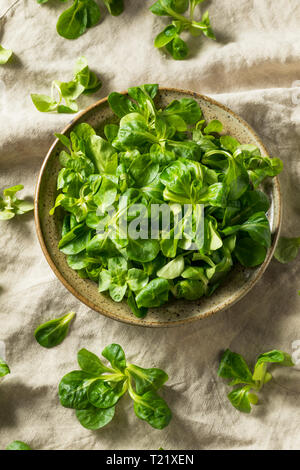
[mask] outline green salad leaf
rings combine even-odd
[[[205,121],[198,103],[190,97],[174,100],[161,109],[156,106],[158,84],[146,84],[128,89],[128,95],[113,92],[109,95],[108,102],[116,117],[106,124],[100,136],[89,124],[80,123],[67,135],[56,134],[61,144],[60,160],[61,168],[58,175],[57,186],[58,194],[51,215],[59,208],[64,217],[59,248],[66,256],[69,266],[78,272],[79,276],[97,282],[99,292],[109,296],[116,302],[126,301],[136,317],[144,318],[149,308],[157,308],[174,299],[198,300],[202,297],[212,295],[237,262],[247,267],[255,267],[263,263],[271,243],[271,235],[267,212],[270,206],[269,198],[257,185],[257,178],[252,175],[258,172],[260,181],[270,176],[270,167],[273,173],[282,169],[280,164],[274,166],[270,157],[261,155],[259,149],[251,145],[240,144],[235,138],[221,134],[223,126],[219,120]]]
[[[48,2],[50,0],[37,0],[37,3],[40,4],[44,4]],[[59,0],[64,3],[65,3],[69,1],[70,0]]]
[[[96,430],[107,425],[113,419],[115,412],[115,407],[113,406],[109,408],[103,409],[97,408],[89,404],[88,408],[82,410],[77,408],[76,412],[76,416],[81,425],[87,429],[92,430]]]
[[[51,92],[51,96],[40,94],[31,94],[31,98],[38,111],[43,112],[74,113],[78,112],[78,105],[76,101],[82,94],[89,94],[97,92],[101,88],[102,84],[95,74],[95,73],[90,70],[86,58],[82,56],[76,61],[73,80],[66,82],[60,82],[56,80],[52,82]]]
[[[96,355],[85,349],[80,350],[78,354],[78,363],[81,369],[69,373],[63,377],[59,385],[59,396],[61,404],[65,407],[75,409],[77,418],[84,428],[95,430],[105,426],[113,419],[115,412],[115,407],[121,398],[128,392],[133,401],[135,413],[140,419],[144,420],[157,429],[162,429],[168,425],[172,417],[172,413],[164,400],[157,394],[157,390],[162,387],[168,379],[168,375],[160,369],[156,368],[147,369],[127,363],[124,351],[119,344],[109,344],[102,352],[102,356],[109,361],[110,366],[105,365]]]
[[[119,16],[124,10],[124,1],[122,0],[103,0],[103,2],[105,5],[110,14],[114,16]]]
[[[42,346],[46,348],[51,348],[61,344],[67,335],[69,330],[70,323],[76,315],[74,312],[71,312],[57,319],[51,320],[37,327],[34,334],[37,342]]]
[[[37,0],[37,3],[40,4],[44,4],[48,2],[50,0]],[[60,1],[65,3],[69,1],[70,0],[60,0]]]
[[[1,358],[0,359],[0,377],[3,377],[9,374],[10,374],[10,369],[6,362]]]
[[[193,36],[200,36],[202,34],[211,39],[216,39],[211,26],[208,11],[203,14],[201,20],[195,20],[195,7],[205,0],[158,0],[150,7],[150,11],[154,14],[160,16],[168,16],[172,22],[167,26],[156,37],[154,42],[155,48],[162,48],[164,47],[175,60],[185,60],[189,53],[189,49],[187,43],[180,37],[182,33],[187,31],[189,33]],[[189,10],[188,15],[183,14]],[[212,133],[208,128],[207,133]],[[214,132],[220,132],[218,129]]]
[[[238,410],[245,413],[251,413],[251,404],[256,405],[258,402],[258,397],[256,393],[261,390],[264,385],[272,379],[272,375],[267,369],[267,364],[275,364],[291,368],[294,364],[289,354],[279,350],[273,350],[262,354],[258,356],[253,372],[251,372],[249,366],[241,355],[227,349],[224,353],[221,359],[218,371],[218,375],[223,378],[230,380],[229,386],[239,385],[228,394],[228,398],[233,406]]]
[[[92,27],[99,23],[101,16],[101,12],[97,3],[93,0],[73,0],[73,4],[60,15],[57,24],[57,31],[60,36],[71,40],[79,37],[86,32],[87,29]],[[123,0],[103,0],[104,4],[111,15],[116,16],[120,15],[124,10],[124,5]]]
[[[16,193],[24,189],[24,185],[17,185],[3,190],[3,197],[0,197],[0,220],[8,220],[13,218],[17,215],[21,215],[26,213],[32,211],[34,207],[33,203],[29,201],[20,199],[17,198]]]
[[[8,49],[2,48],[4,47],[0,45],[0,65],[4,65],[5,64],[9,61],[13,54],[13,51]]]
[[[293,261],[298,255],[300,247],[300,237],[290,238],[284,237],[280,237],[274,254],[275,258],[281,263],[287,263]]]
[[[16,441],[11,442],[6,448],[6,450],[14,450],[12,451],[21,450],[32,450],[29,445],[21,441],[16,440]]]

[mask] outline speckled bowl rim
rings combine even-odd
[[[277,224],[274,228],[272,244],[264,261],[254,277],[249,281],[239,291],[236,295],[216,306],[212,308],[204,314],[180,320],[160,322],[153,321],[146,323],[134,316],[130,319],[124,319],[112,313],[100,308],[88,299],[82,295],[65,279],[56,266],[47,249],[43,235],[40,221],[39,206],[40,189],[44,172],[53,151],[59,140],[55,139],[48,152],[44,160],[40,170],[36,186],[34,202],[34,214],[36,231],[41,248],[49,265],[57,277],[62,283],[74,296],[88,307],[109,318],[120,322],[136,326],[149,327],[173,327],[191,323],[208,317],[218,312],[223,311],[232,306],[246,295],[261,278],[272,258],[279,238],[282,219],[282,206],[280,186],[278,177],[273,178],[274,192],[277,193]],[[265,154],[268,154],[267,149],[252,127],[242,118],[228,107],[217,101],[205,95],[188,90],[170,87],[166,87],[160,86],[158,90],[162,91],[179,93],[189,95],[193,97],[207,102],[220,108],[238,120],[254,137],[261,147]],[[70,130],[80,119],[94,109],[108,101],[108,97],[105,97],[78,113],[74,119],[68,123],[61,133],[64,134]],[[127,95],[127,90],[120,93]]]

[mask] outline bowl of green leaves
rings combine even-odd
[[[260,139],[245,121],[220,103],[197,93],[149,84],[131,88],[127,92],[111,94],[79,114],[56,138],[45,159],[38,178],[35,200],[35,221],[40,244],[49,264],[62,283],[80,300],[91,308],[113,319],[131,324],[154,327],[179,325],[200,319],[227,308],[244,296],[261,277],[272,257],[280,230],[281,214],[280,188],[277,176],[283,168],[279,158],[270,158]]]

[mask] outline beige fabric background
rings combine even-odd
[[[37,241],[32,214],[0,224],[0,338],[6,345],[8,362],[12,372],[0,386],[0,449],[15,439],[27,441],[35,449],[241,449],[299,449],[300,365],[293,370],[276,370],[275,381],[266,386],[259,405],[248,417],[232,408],[226,397],[228,387],[216,374],[220,352],[228,347],[243,354],[251,362],[257,354],[276,347],[292,353],[292,342],[300,338],[299,259],[288,265],[281,265],[274,260],[259,283],[246,298],[229,310],[190,326],[155,330],[127,326],[102,317],[76,300],[53,275],[44,258]],[[207,0],[218,42],[198,39],[202,47],[193,42],[191,59],[178,63],[154,49],[152,42],[166,21],[146,11],[152,1],[126,0],[126,11],[119,19],[105,15],[102,22],[76,41],[68,41],[58,36],[55,27],[57,17],[64,7],[58,0],[51,0],[42,7],[33,0],[0,0],[0,44],[15,51],[14,61],[0,68],[0,78],[7,88],[0,112],[0,189],[19,183],[25,184],[24,195],[33,195],[36,178],[44,156],[53,139],[53,133],[62,129],[71,118],[67,115],[50,115],[37,112],[30,101],[30,92],[47,93],[53,79],[70,79],[74,61],[81,53],[87,56],[90,65],[103,79],[103,87],[95,96],[84,98],[80,103],[82,108],[112,91],[148,82],[190,89],[212,96],[230,107],[248,121],[260,135],[272,154],[284,159],[285,169],[280,178],[284,202],[283,234],[300,236],[299,202],[300,172],[300,105],[293,104],[292,96],[297,94],[294,81],[300,79],[299,58],[300,0]],[[123,399],[117,408],[115,419],[105,428],[96,432],[85,430],[77,421],[73,411],[60,407],[56,386],[63,375],[76,367],[76,353],[82,346],[98,354],[109,342],[119,342],[124,348],[129,360],[145,367],[160,366],[169,373],[170,379],[163,393],[175,415],[171,423],[164,431],[155,430],[135,417],[129,400]],[[71,333],[62,345],[51,350],[44,350],[34,341],[33,332],[37,325],[73,308],[78,314]]]

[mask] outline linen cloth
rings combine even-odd
[[[300,340],[299,258],[290,264],[281,265],[274,259],[261,280],[249,294],[229,310],[193,324],[169,329],[149,329],[130,326],[110,320],[87,308],[71,295],[55,277],[44,258],[37,240],[32,213],[0,224],[0,338],[6,345],[6,357],[12,373],[0,384],[0,449],[4,448],[13,440],[24,440],[34,449],[209,449],[298,449],[300,445],[300,366],[290,369],[276,369],[273,380],[265,387],[258,406],[247,416],[232,408],[226,396],[230,389],[217,375],[220,353],[227,347],[242,354],[252,365],[257,354],[276,348],[290,352],[299,361],[299,347],[295,341]],[[103,88],[96,94],[79,100],[81,109],[111,92],[146,83],[190,89],[213,97],[237,112],[257,131],[271,154],[283,159],[285,168],[280,178],[284,205],[283,235],[300,236],[299,205],[300,171],[300,94],[295,81],[300,79],[299,58],[300,1],[296,0],[214,0],[206,2],[218,42],[203,38],[190,40],[191,57],[179,63],[153,47],[154,36],[168,23],[166,19],[155,16],[148,11],[151,1],[125,0],[126,8],[121,17],[114,18],[103,11],[102,22],[75,41],[64,40],[56,32],[56,20],[66,5],[54,0],[40,6],[33,0],[0,0],[0,44],[15,51],[12,61],[0,67],[1,93],[0,126],[0,189],[21,183],[25,185],[24,196],[33,196],[37,175],[54,133],[60,131],[71,119],[69,115],[44,114],[37,111],[31,102],[30,93],[49,93],[51,80],[71,80],[74,62],[81,54],[86,56],[90,66],[103,79]],[[61,407],[56,387],[64,374],[77,368],[76,353],[82,346],[98,354],[112,341],[122,345],[129,361],[144,367],[160,367],[167,371],[170,378],[162,393],[174,414],[171,424],[161,432],[136,418],[130,400],[124,397],[117,407],[115,418],[108,426],[98,431],[85,430],[76,419],[74,411]],[[37,325],[71,310],[78,313],[69,335],[59,347],[46,351],[36,343],[33,333]]]

